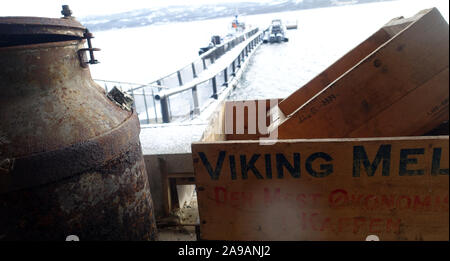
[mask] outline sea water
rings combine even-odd
[[[394,1],[302,10],[240,17],[249,26],[266,26],[274,19],[281,19],[285,21],[298,21],[298,30],[288,30],[287,36],[290,41],[277,44],[265,44],[258,48],[240,82],[230,98],[237,100],[267,98],[283,98],[299,88],[343,55],[368,37],[393,18],[401,16],[409,17],[426,8],[437,7],[448,23],[449,15],[449,4],[447,0],[399,0]],[[231,17],[209,20],[166,24],[132,28],[116,29],[94,32],[93,46],[103,49],[95,55],[101,63],[91,67],[92,77],[97,79],[143,83],[152,82],[185,66],[198,57],[199,48],[207,45],[212,35],[223,35],[228,32],[232,19]]]

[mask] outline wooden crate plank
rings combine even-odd
[[[448,46],[448,24],[434,7],[404,30],[361,61],[353,69],[348,71],[298,109],[278,126],[278,135],[280,139],[293,138],[322,138],[345,137],[371,119],[388,108],[447,68],[449,59]],[[410,113],[407,108],[401,118],[393,118],[391,114],[386,114],[386,121],[402,121],[406,124],[414,121],[415,115]],[[420,103],[427,109],[430,105],[434,105],[439,101],[433,100]],[[422,123],[424,128],[435,123],[431,117]],[[394,136],[406,136],[412,134],[397,132]],[[387,134],[379,133],[383,136],[388,136]],[[364,135],[371,136],[371,132]]]
[[[224,122],[225,106],[224,107],[225,102],[223,100],[218,106],[218,107],[213,113],[210,117],[209,123],[201,138],[202,141],[212,141],[225,140]]]
[[[194,166],[196,177],[201,228],[201,238],[208,240],[365,240],[368,235],[376,235],[382,240],[449,240],[449,209],[448,196],[449,182],[448,169],[449,145],[448,136],[427,137],[340,139],[294,140],[281,140],[270,146],[261,145],[256,141],[246,141],[196,143],[192,144]]]
[[[284,115],[288,115],[292,113],[316,94],[322,90],[344,73],[350,69],[367,56],[415,20],[422,16],[419,14],[411,18],[405,19],[402,17],[393,19],[372,35],[367,39],[351,50],[338,60],[321,73],[311,80],[306,84],[291,94],[286,98],[280,102],[279,107],[281,111]]]
[[[348,135],[348,137],[359,137],[394,136],[399,133],[403,133],[414,136],[420,136],[434,129],[433,125],[438,126],[444,121],[448,121],[449,115],[449,92],[448,88],[449,80],[449,69],[447,68],[425,84],[414,90],[386,110],[380,113],[360,127]],[[390,119],[402,119],[406,111],[408,115],[416,116],[407,122],[401,120],[393,121]],[[436,123],[424,126],[422,123],[427,121],[432,121]],[[436,101],[436,104],[430,104],[429,101]]]

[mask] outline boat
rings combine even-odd
[[[215,46],[220,44],[221,40],[220,36],[219,36],[216,35],[211,37],[211,40],[207,46],[203,47],[200,48],[198,54],[201,55],[206,52],[215,47]]]
[[[245,31],[246,27],[245,23],[243,21],[239,21],[238,19],[238,15],[235,15],[235,17],[232,22],[231,25],[231,34],[241,33],[241,32]]]
[[[242,33],[245,31],[246,27],[245,23],[241,21],[238,19],[238,15],[235,15],[234,19],[232,20],[231,25],[229,29],[229,31],[226,36],[222,37],[218,35],[212,35],[211,40],[207,46],[203,47],[200,48],[198,53],[201,55],[206,52],[227,40],[233,38],[237,35]]]
[[[277,43],[286,42],[289,40],[286,36],[286,26],[282,23],[281,19],[273,19],[272,22],[270,26],[265,33],[263,41],[263,43]]]

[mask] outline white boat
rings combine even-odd
[[[263,41],[263,43],[276,43],[287,42],[288,38],[286,36],[286,27],[282,22],[280,19],[274,19],[271,24],[270,26],[265,33]]]

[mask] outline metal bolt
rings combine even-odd
[[[66,18],[71,17],[72,13],[72,12],[69,7],[68,5],[62,5],[62,9],[61,14],[65,16],[63,17]]]
[[[91,39],[94,38],[92,32],[91,34],[87,28],[83,36],[87,39],[87,40],[89,55],[90,53],[90,58],[89,63],[92,64],[98,64],[99,62],[95,59],[94,55],[94,51],[98,50],[100,50],[92,47]]]

